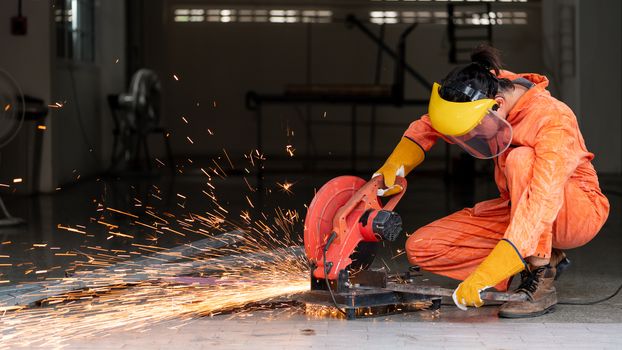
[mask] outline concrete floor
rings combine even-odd
[[[254,312],[250,315],[198,318],[189,323],[183,320],[155,324],[140,332],[113,332],[103,337],[71,340],[68,348],[108,349],[113,348],[247,348],[251,346],[259,348],[393,348],[398,347],[471,348],[622,348],[622,294],[610,300],[593,306],[559,305],[555,312],[538,318],[521,320],[501,320],[496,317],[497,307],[491,306],[463,312],[447,303],[437,316],[424,312],[353,321],[310,319],[295,310]],[[134,242],[149,242],[135,226],[124,228],[135,233],[135,240],[109,239],[101,232],[90,228],[91,238],[58,229],[57,225],[88,225],[98,215],[97,202],[123,210],[135,210],[136,198],[160,211],[167,211],[178,214],[189,211],[202,212],[206,204],[205,197],[196,194],[206,185],[203,176],[186,175],[172,180],[165,178],[135,178],[90,180],[62,190],[51,196],[23,197],[4,197],[12,213],[27,220],[28,225],[18,228],[0,228],[0,244],[0,255],[9,255],[14,266],[0,268],[0,280],[9,280],[13,283],[61,276],[74,258],[57,256],[54,252],[77,249],[86,244],[122,249]],[[586,246],[567,252],[573,264],[557,283],[558,295],[561,302],[595,300],[610,294],[622,283],[622,200],[619,195],[609,195],[612,207],[609,220],[597,237]],[[477,201],[495,197],[497,188],[487,179],[479,179],[471,185],[448,185],[436,177],[411,175],[408,192],[397,209],[403,217],[405,228],[409,231]],[[304,214],[304,204],[310,200],[314,190],[332,176],[268,176],[265,183],[271,194],[264,200],[265,212],[270,213],[274,207],[293,208]],[[246,198],[247,186],[242,177],[231,177],[225,180],[214,180],[221,203],[233,214],[249,207]],[[391,259],[404,244],[404,239],[387,245],[376,260],[377,266],[386,265],[394,271],[403,271],[408,265],[404,255]],[[622,192],[622,180],[618,177],[602,177],[601,183],[604,190]],[[445,287],[456,287],[456,281],[428,274],[422,278]],[[161,246],[173,246],[186,243],[186,237],[162,237],[158,242]],[[294,183],[291,195],[280,191],[276,183],[287,180]],[[123,224],[123,218],[111,216],[108,221]],[[43,274],[24,273],[34,269],[49,271]],[[46,249],[32,248],[37,243],[47,243]]]
[[[419,349],[523,349],[527,348],[544,349],[620,349],[622,325],[618,323],[545,323],[538,321],[519,324],[500,322],[467,322],[451,323],[419,322],[401,318],[377,319],[360,321],[308,320],[303,317],[290,317],[285,319],[267,320],[259,314],[251,318],[231,320],[221,318],[194,321],[181,328],[176,328],[172,325],[159,325],[144,333],[120,332],[101,339],[77,339],[69,343],[68,349],[211,349],[215,348],[240,349],[392,349],[400,348]]]

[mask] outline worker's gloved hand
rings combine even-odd
[[[481,291],[497,284],[507,278],[512,276],[526,268],[525,262],[512,243],[508,240],[502,239],[491,252],[469,277],[462,282],[453,293],[453,300],[457,307],[462,310],[466,310],[468,306],[481,307],[484,303],[480,297]]]
[[[424,153],[420,146],[411,140],[405,137],[403,137],[382,167],[375,172],[372,177],[383,176],[385,187],[387,188],[378,190],[378,196],[388,197],[400,192],[404,189],[400,186],[395,184],[395,180],[396,176],[404,177],[425,159]]]

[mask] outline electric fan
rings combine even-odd
[[[24,96],[18,84],[8,72],[0,69],[0,150],[15,138],[23,124],[24,118],[25,105]],[[0,220],[0,226],[10,226],[20,224],[24,222],[22,219],[14,217],[10,214],[1,197],[0,199],[0,214],[5,215]]]
[[[111,168],[115,168],[119,163],[124,162],[131,164],[136,171],[139,167],[141,148],[144,153],[147,169],[151,169],[149,148],[146,137],[154,132],[163,136],[167,152],[172,165],[172,157],[167,131],[160,126],[161,90],[161,83],[156,73],[148,69],[139,69],[132,77],[128,92],[118,95],[109,95],[108,99],[112,112],[115,126],[113,132],[114,137],[111,164]]]

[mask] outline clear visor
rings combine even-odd
[[[506,151],[511,143],[512,137],[512,127],[505,119],[501,118],[493,111],[490,109],[477,126],[467,133],[460,136],[446,136],[453,142],[461,147],[474,157],[481,159],[488,159],[496,157]]]

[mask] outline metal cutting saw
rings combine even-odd
[[[395,183],[403,188],[401,192],[387,199],[377,196],[378,190],[384,188],[384,182],[381,176],[375,177],[368,181],[355,176],[340,176],[329,181],[320,188],[309,205],[305,221],[304,234],[305,251],[311,267],[310,282],[311,290],[305,293],[300,299],[307,304],[334,307],[348,319],[425,309],[440,309],[442,296],[451,296],[454,290],[434,286],[424,285],[416,279],[420,274],[415,266],[404,273],[391,275],[384,269],[374,270],[369,268],[382,241],[395,241],[402,231],[402,219],[394,210],[404,193],[407,186],[406,180],[398,176]],[[518,295],[486,291],[481,293],[482,299],[500,301],[517,300]]]

